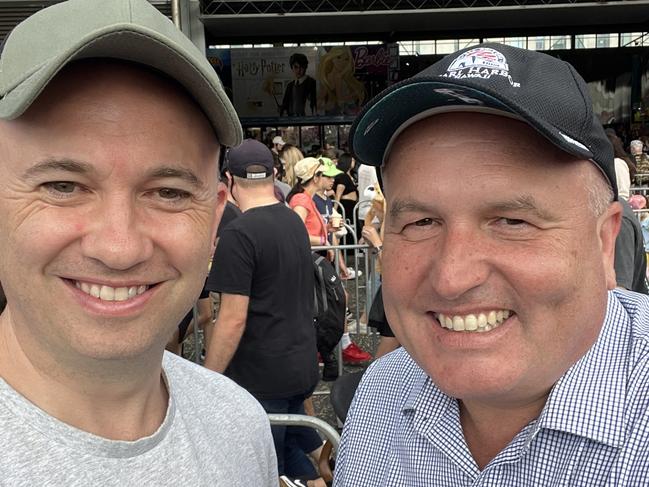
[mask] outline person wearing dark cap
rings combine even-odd
[[[254,398],[230,380],[163,350],[176,325],[192,306],[204,282],[227,187],[218,181],[218,163],[223,146],[237,145],[241,139],[241,126],[215,72],[200,51],[164,16],[146,0],[70,0],[43,9],[18,25],[6,38],[0,59],[0,206],[3,217],[0,223],[0,280],[9,302],[0,319],[0,483],[8,485],[276,485],[276,462],[268,418]]]
[[[334,484],[347,487],[370,485],[411,486],[471,486],[644,485],[649,477],[649,366],[649,297],[615,288],[614,249],[621,218],[611,145],[593,109],[586,83],[571,65],[545,54],[487,42],[451,54],[415,76],[393,86],[369,102],[350,129],[351,147],[359,161],[381,167],[387,206],[382,254],[383,296],[386,315],[402,348],[377,360],[364,375],[344,427]]]
[[[308,234],[298,215],[274,197],[273,157],[269,149],[257,140],[245,139],[241,145],[228,151],[226,158],[226,172],[231,193],[243,213],[222,231],[213,261],[214,271],[206,283],[207,290],[221,293],[220,309],[206,354],[205,366],[229,377],[249,391],[269,413],[304,414],[303,402],[313,391],[318,381],[318,370],[315,331],[313,324],[313,298],[314,276]],[[279,474],[313,480],[318,477],[306,454],[320,449],[322,441],[315,431],[308,428],[273,426],[272,430],[277,454]]]

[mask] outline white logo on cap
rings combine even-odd
[[[585,145],[578,141],[561,132],[558,133],[568,142],[580,148],[589,152],[591,151]]]
[[[512,87],[520,87],[520,83],[514,82],[509,72],[509,67],[506,59],[504,55],[495,49],[484,47],[479,47],[468,50],[453,60],[446,72],[440,77],[454,78],[459,79],[474,78],[489,79],[493,76],[499,76],[507,78]]]
[[[467,104],[483,105],[484,103],[480,100],[473,98],[461,91],[455,89],[445,88],[434,89],[435,92],[455,98]]]
[[[381,119],[377,118],[369,124],[368,125],[365,130],[363,134],[365,136],[373,129],[380,120]]]
[[[246,178],[249,179],[263,179],[267,177],[267,176],[266,172],[257,172],[255,173],[249,172],[246,173]]]

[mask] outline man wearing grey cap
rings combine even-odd
[[[17,26],[6,39],[0,61],[0,279],[9,301],[0,319],[0,483],[16,485],[276,485],[276,463],[267,415],[251,396],[228,379],[163,351],[170,334],[198,296],[204,281],[226,195],[226,186],[218,182],[218,164],[221,147],[239,144],[242,135],[237,117],[208,61],[172,24],[145,0],[69,0],[41,11]]]
[[[335,485],[342,486],[599,486],[644,485],[649,477],[649,299],[645,296],[615,288],[614,248],[621,217],[615,181],[613,151],[593,111],[586,84],[569,64],[547,55],[497,44],[484,44],[459,51],[375,97],[358,117],[350,132],[351,145],[359,161],[382,168],[387,207],[382,258],[384,304],[387,317],[402,348],[377,361],[366,372],[347,417],[337,464]]]

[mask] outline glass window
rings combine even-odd
[[[436,41],[431,40],[429,41],[420,41],[418,46],[417,53],[421,55],[426,55],[435,54],[436,52],[436,48],[435,43]]]
[[[605,34],[597,34],[596,38],[597,42],[597,48],[609,48],[618,47],[618,34],[610,33]]]
[[[596,47],[596,41],[597,36],[594,34],[585,34],[583,35],[575,35],[575,41],[576,45],[575,46],[576,49],[591,49]]]
[[[263,141],[262,138],[262,129],[259,127],[246,127],[248,128],[244,128],[244,138],[249,138],[264,142]]]
[[[349,132],[352,125],[338,125],[339,141],[339,149],[346,151],[349,151],[349,143],[348,145],[349,137]]]
[[[561,36],[551,36],[550,41],[550,50],[560,50],[571,49],[572,45],[571,41],[571,37],[567,35]]]
[[[480,39],[476,38],[472,38],[474,39],[459,39],[458,42],[458,49],[462,49],[471,46],[475,45],[480,43]]]
[[[288,127],[280,127],[281,134],[285,142],[292,145],[299,147],[299,126],[290,126]]]
[[[276,136],[282,133],[275,127],[263,127],[261,131],[261,137],[260,141],[265,144],[269,147],[272,147],[272,139]]]
[[[328,125],[323,127],[324,129],[324,142],[330,146],[338,149],[338,125]]]
[[[511,46],[525,49],[527,46],[527,38],[525,37],[509,37],[504,39],[504,44]]]
[[[304,155],[310,154],[314,150],[323,146],[320,139],[319,128],[318,126],[303,126],[300,128],[301,138],[301,149]]]
[[[549,50],[550,44],[550,36],[530,36],[527,40],[527,48],[530,50],[534,50],[538,51]]]
[[[436,40],[436,54],[447,54],[455,52],[458,48],[458,40],[454,39],[446,39],[442,40]]]
[[[415,50],[414,43],[413,41],[403,41],[398,43],[399,47],[399,55],[411,55],[415,54]]]
[[[621,33],[621,46],[626,47],[634,47],[638,46],[649,45],[649,39],[647,39],[647,33],[637,32],[630,33]]]

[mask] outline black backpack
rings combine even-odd
[[[346,301],[344,287],[332,264],[324,257],[314,253],[313,256],[315,278],[314,291],[314,322],[316,330],[317,348],[323,357],[331,353],[341,339],[345,327],[346,307]]]

